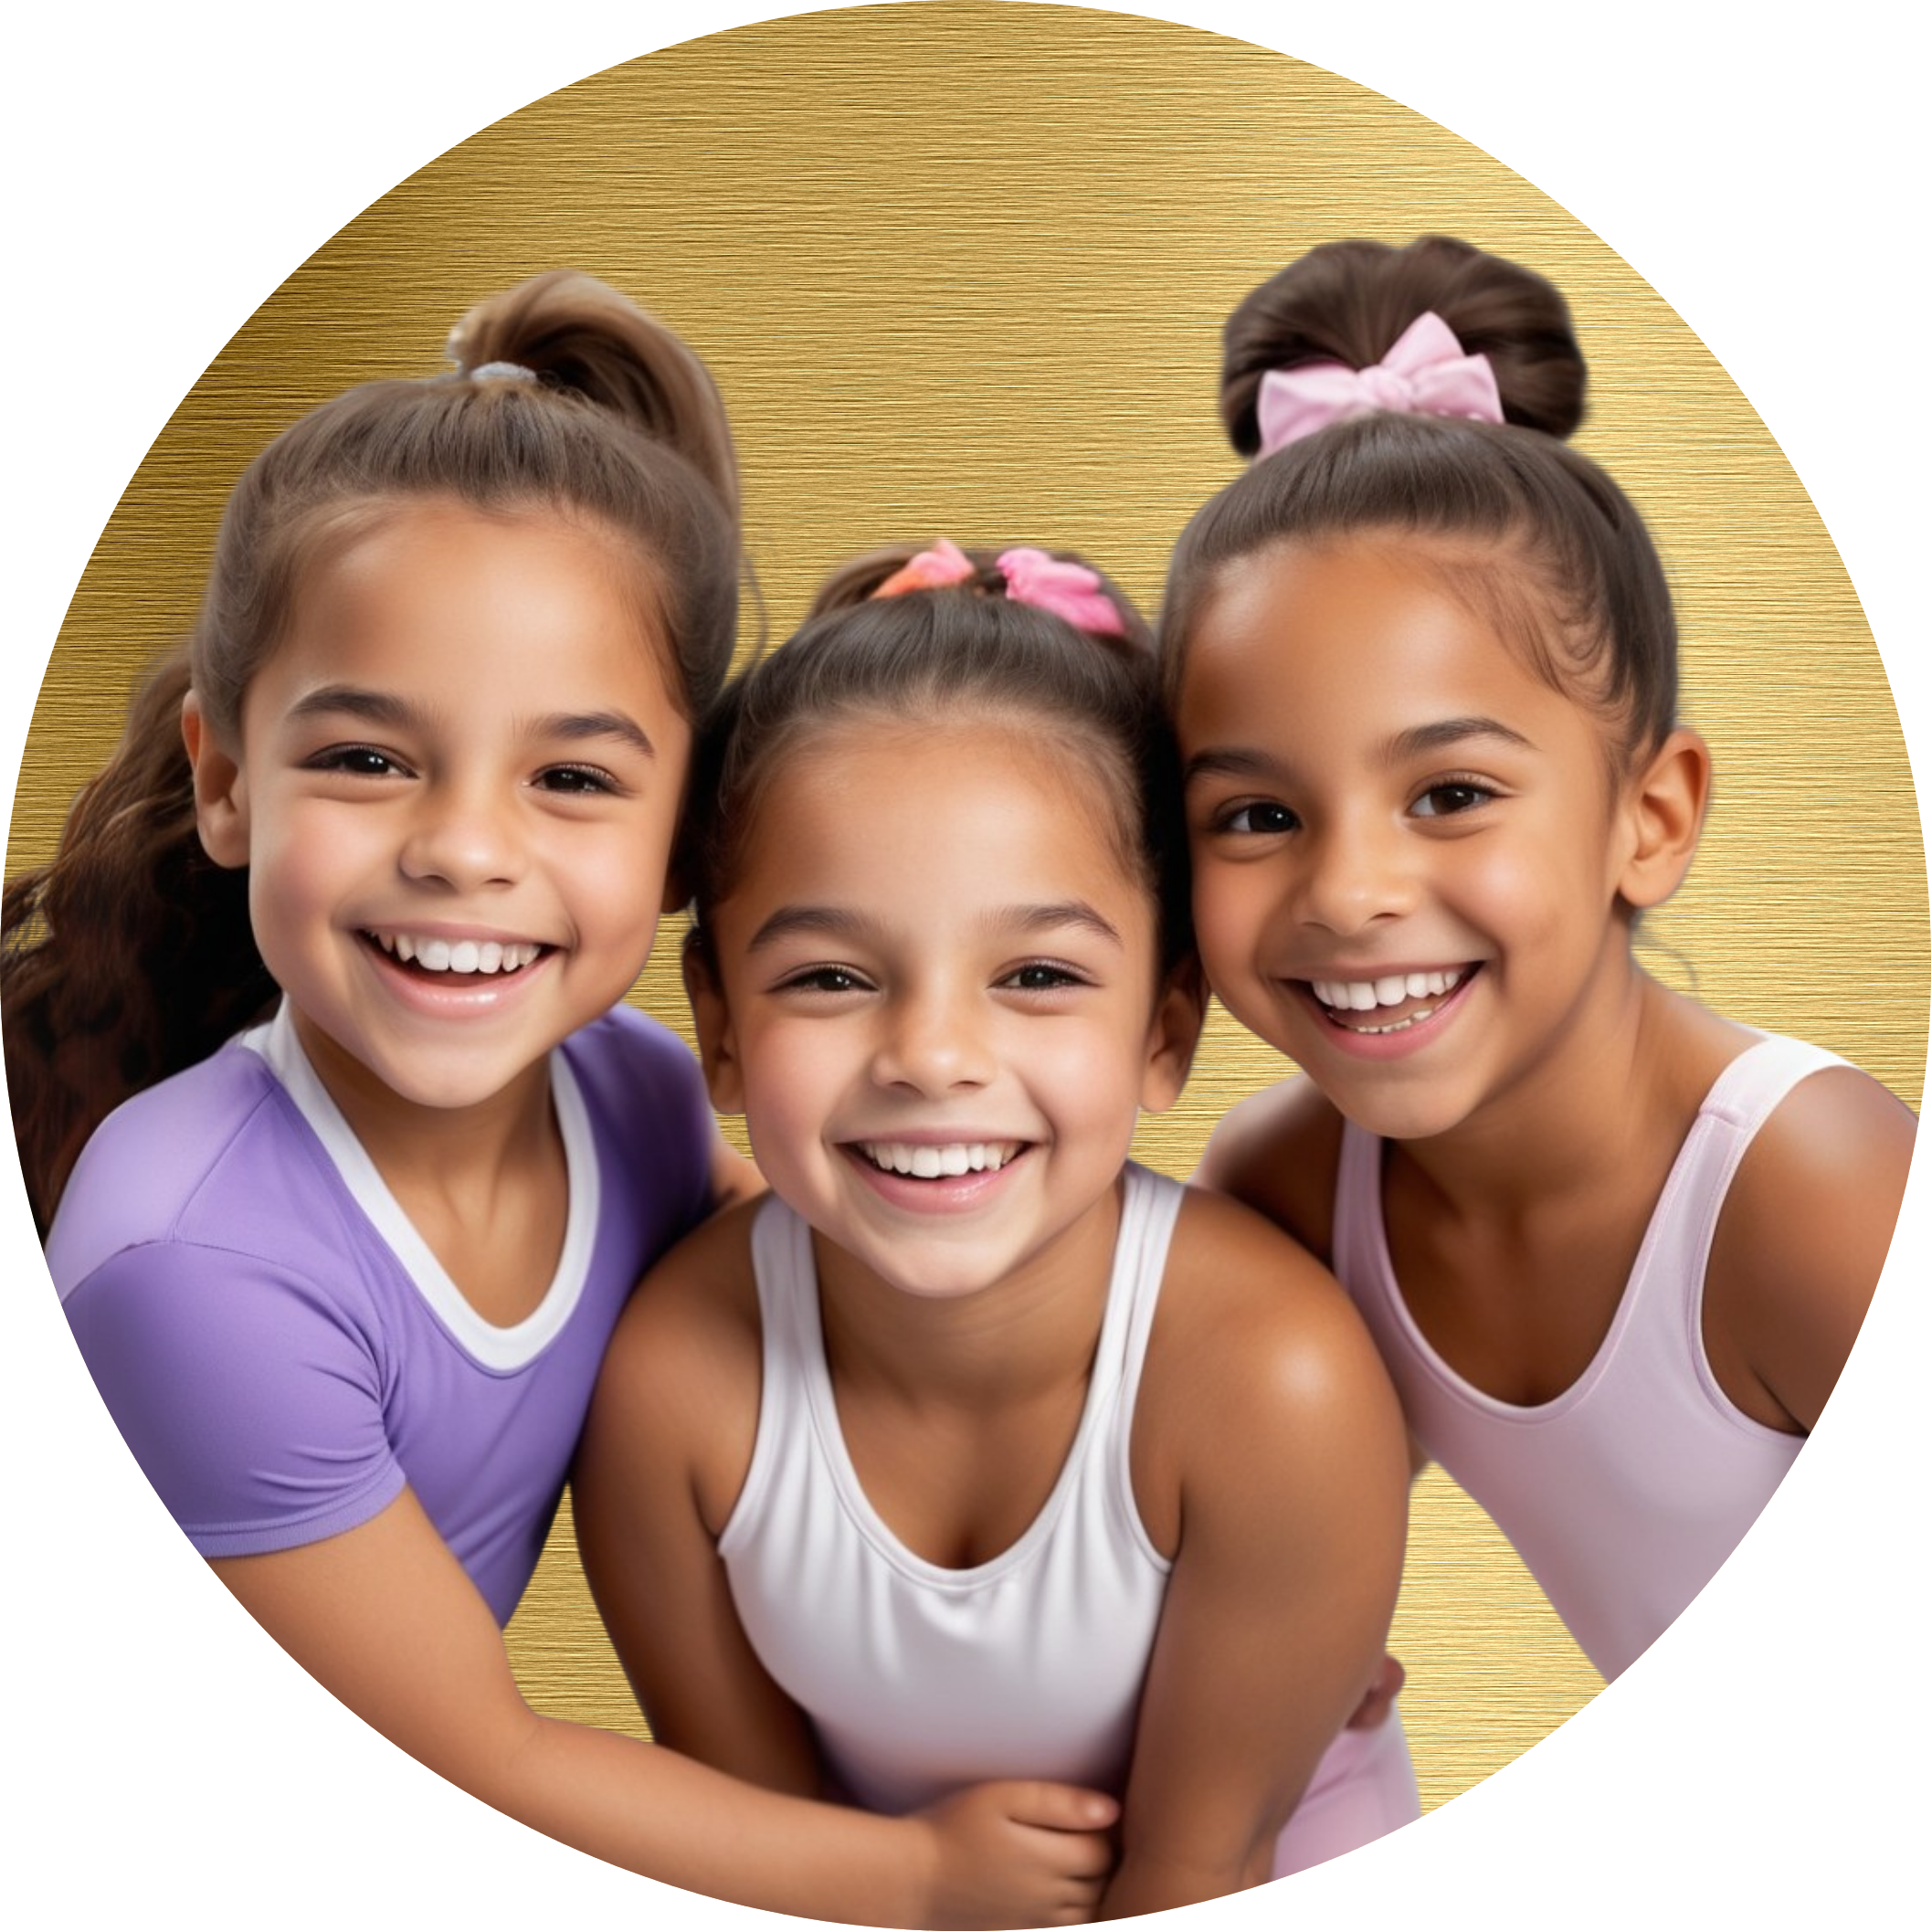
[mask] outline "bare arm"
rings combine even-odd
[[[746,1251],[746,1216],[727,1216],[658,1267],[632,1300],[607,1352],[573,1473],[573,1514],[586,1578],[617,1652],[660,1743],[769,1789],[813,1798],[820,1794],[819,1767],[808,1723],[769,1676],[743,1632],[716,1544],[749,1470],[758,1420],[761,1337]]]
[[[1898,1218],[1916,1127],[1911,1112],[1876,1082],[1850,1069],[1828,1069],[1802,1081],[1766,1123],[1747,1152],[1721,1213],[1705,1280],[1705,1340],[1713,1368],[1734,1402],[1771,1425],[1810,1431],[1838,1379],[1876,1286]]]
[[[1122,1864],[1104,1898],[1103,1916],[1124,1916],[1215,1896],[1266,1879],[1274,1841],[1328,1745],[1378,1677],[1399,1580],[1406,1528],[1407,1455],[1398,1406],[1366,1333],[1338,1289],[1297,1248],[1218,1202],[1194,1200],[1184,1210],[1191,1277],[1165,1289],[1135,1436],[1135,1487],[1151,1536],[1176,1535],[1174,1568],[1144,1695],[1125,1809]]]
[[[756,1431],[760,1343],[745,1247],[747,1215],[722,1216],[661,1264],[628,1308],[607,1357],[574,1476],[574,1512],[586,1573],[618,1654],[662,1745],[773,1791],[811,1797],[820,1790],[819,1765],[808,1721],[764,1669],[741,1628],[715,1543],[742,1488]],[[976,1788],[892,1830],[923,1830],[935,1854],[934,1901],[920,1909],[974,1924],[1064,1924],[1091,1917],[1113,1851],[1103,1833],[1118,1813],[1113,1800],[1053,1785],[1018,1781]],[[894,1912],[860,1872],[846,1882],[865,1914]],[[804,1911],[795,1892],[779,1902],[791,1912]],[[703,1884],[698,1887],[736,1899],[740,1890]],[[793,1806],[815,1821],[828,1808]],[[834,1809],[842,1821],[864,1814]]]
[[[909,1825],[808,1805],[755,1789],[672,1753],[595,1729],[537,1716],[519,1694],[494,1617],[407,1491],[372,1521],[330,1540],[271,1555],[217,1560],[213,1567],[239,1600],[299,1662],[352,1709],[422,1762],[497,1809],[578,1849],[669,1883],[767,1908],[871,1923],[911,1924],[927,1906],[935,1851]]]

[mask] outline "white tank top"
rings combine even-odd
[[[1667,1178],[1612,1323],[1595,1357],[1570,1387],[1548,1402],[1525,1407],[1496,1400],[1462,1379],[1423,1338],[1395,1283],[1381,1209],[1382,1142],[1351,1124],[1345,1126],[1336,1194],[1335,1268],[1370,1326],[1418,1441],[1503,1528],[1591,1662],[1608,1677],[1617,1676],[1676,1617],[1722,1565],[1783,1477],[1804,1441],[1746,1417],[1722,1392],[1706,1358],[1702,1339],[1702,1285],[1718,1214],[1739,1161],[1760,1125],[1800,1079],[1842,1061],[1798,1041],[1767,1037],[1733,1060],[1711,1088]]]
[[[809,1229],[788,1207],[768,1197],[754,1223],[753,1251],[763,1325],[763,1386],[753,1462],[718,1545],[744,1629],[771,1676],[812,1719],[832,1772],[866,1808],[894,1813],[922,1807],[962,1786],[991,1778],[1039,1777],[1120,1790],[1129,1762],[1135,1717],[1171,1565],[1149,1542],[1135,1504],[1129,1463],[1131,1425],[1141,1367],[1182,1189],[1175,1181],[1130,1165],[1103,1322],[1078,1432],[1051,1493],[1032,1525],[1003,1553],[967,1570],[936,1567],[906,1548],[878,1516],[860,1486],[843,1440],[826,1361]]]

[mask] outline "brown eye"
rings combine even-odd
[[[779,990],[839,994],[867,989],[867,984],[858,973],[843,966],[821,966],[809,968],[790,977],[782,982]]]
[[[332,746],[306,760],[309,768],[319,771],[338,772],[358,776],[379,777],[403,775],[404,767],[389,755],[372,746],[356,744]]]
[[[1082,977],[1068,967],[1048,961],[1029,962],[1017,968],[998,983],[1005,988],[1024,991],[1048,991],[1087,983]]]
[[[1271,800],[1240,805],[1222,814],[1216,822],[1215,829],[1238,835],[1257,836],[1277,836],[1298,829],[1300,822],[1293,812],[1284,806]]]
[[[1462,815],[1492,800],[1497,795],[1483,785],[1465,781],[1448,781],[1431,787],[1419,797],[1411,808],[1415,816],[1438,818]]]
[[[564,765],[549,768],[540,774],[536,782],[542,789],[563,794],[592,796],[615,792],[618,788],[612,776],[599,768],[585,765]]]

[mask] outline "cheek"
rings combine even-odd
[[[761,1131],[776,1145],[814,1131],[851,1072],[850,1047],[841,1044],[833,1029],[818,1025],[778,1022],[741,1029],[738,1040],[747,1125],[755,1137]]]
[[[359,869],[354,826],[335,822],[335,815],[288,812],[257,817],[252,828],[249,849],[249,893],[251,914],[258,924],[287,923],[306,913],[326,913],[333,901]]]
[[[1277,896],[1265,869],[1217,864],[1206,857],[1197,859],[1193,893],[1193,912],[1198,948],[1211,982],[1219,977],[1231,977],[1252,968],[1254,955]]]
[[[634,827],[624,829],[565,827],[550,840],[544,867],[557,890],[574,899],[576,916],[586,924],[593,922],[614,937],[635,937],[648,942],[661,914],[671,836],[669,823],[654,823],[647,829]]]
[[[1499,939],[1523,945],[1546,946],[1585,936],[1590,911],[1583,903],[1589,885],[1588,868],[1578,863],[1580,854],[1568,847],[1500,843],[1486,849],[1473,844],[1467,855],[1448,866],[1446,889],[1474,924],[1491,929]]]

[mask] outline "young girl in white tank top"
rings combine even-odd
[[[1200,1023],[1169,759],[1145,629],[1094,571],[1032,549],[968,555],[947,544],[863,559],[833,580],[801,633],[734,687],[700,756],[689,862],[699,916],[687,971],[714,1102],[744,1114],[773,1197],[713,1222],[648,1279],[614,1342],[576,1473],[576,1523],[598,1604],[660,1737],[746,1779],[900,1812],[990,1774],[1071,1779],[1124,1795],[1120,1858],[1101,1907],[1115,1916],[1214,1896],[1347,1849],[1417,1814],[1416,1790],[1399,1723],[1339,1731],[1374,1679],[1399,1575],[1406,1465],[1398,1408],[1360,1322],[1327,1275],[1257,1216],[1130,1164],[1136,1118],[1179,1092]]]

